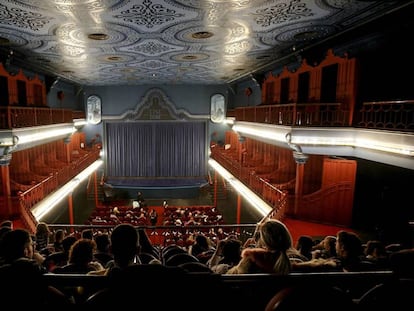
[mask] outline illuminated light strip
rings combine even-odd
[[[237,125],[237,124],[233,126],[233,130],[237,132],[248,134],[277,141],[284,142],[286,142],[286,137],[285,137],[288,132],[288,131],[283,132],[273,129],[265,130],[267,129],[261,129],[258,127],[252,127],[244,125]]]
[[[390,144],[382,143],[384,144],[378,144],[377,142],[366,140],[358,140],[355,144],[356,147],[364,148],[368,149],[372,149],[386,152],[391,153],[402,154],[400,155],[414,156],[414,148],[408,149],[407,146],[402,145]]]
[[[307,129],[308,135],[299,135],[291,132],[291,143],[300,146],[339,146],[354,147],[375,150],[384,152],[409,156],[414,156],[414,147],[410,145],[387,143],[387,141],[355,137],[356,130],[341,130],[335,132],[331,130],[330,135],[326,135],[318,129],[315,130],[319,131],[311,135],[312,129]],[[259,126],[237,125],[237,124],[233,126],[233,130],[241,134],[246,134],[261,138],[266,138],[278,142],[286,142],[285,134],[289,132],[282,129],[274,128],[260,128]],[[332,134],[337,132],[337,135]]]
[[[273,208],[268,204],[264,201],[252,191],[236,178],[213,159],[209,159],[208,164],[214,169],[224,178],[230,183],[232,187],[246,199],[263,217],[269,214]]]
[[[49,139],[58,136],[73,134],[77,130],[73,127],[69,127],[71,128],[67,128],[52,130],[47,130],[36,133],[28,134],[17,134],[18,140],[18,144],[33,143],[34,141],[38,141],[46,139]]]
[[[313,137],[301,138],[295,137],[291,140],[293,144],[304,146],[302,145],[309,145],[330,146],[345,146],[354,147],[355,143],[353,139],[345,139],[342,137],[323,138]]]
[[[84,119],[78,119],[74,120],[74,126],[77,127],[83,126],[87,124],[87,121]]]
[[[51,211],[65,198],[70,194],[71,194],[76,187],[103,164],[103,160],[97,160],[92,164],[71,180],[62,187],[57,190],[48,196],[35,206],[31,211],[38,222]]]
[[[229,125],[233,125],[235,121],[235,118],[226,117],[228,118],[224,119],[222,123],[228,124]]]

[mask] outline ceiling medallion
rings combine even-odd
[[[177,61],[190,62],[197,61],[201,61],[205,60],[209,58],[209,55],[202,53],[187,53],[183,54],[179,54],[172,57],[173,60]]]
[[[110,37],[106,34],[102,33],[93,33],[88,35],[88,38],[92,40],[106,40]]]
[[[197,39],[206,39],[211,37],[215,35],[211,32],[207,31],[199,31],[201,32],[196,32],[191,35],[192,38]]]
[[[196,60],[197,58],[197,56],[195,55],[184,55],[182,58],[182,59],[187,60]]]
[[[108,56],[106,59],[109,61],[113,62],[114,61],[118,61],[123,60],[123,58],[119,56]]]

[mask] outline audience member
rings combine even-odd
[[[2,302],[15,308],[33,308],[49,306],[60,306],[69,305],[69,301],[62,292],[53,287],[46,284],[42,276],[47,271],[33,259],[35,246],[30,233],[24,229],[15,229],[8,232],[4,235],[2,244],[3,250],[2,264],[0,267],[0,278],[4,285],[1,291]]]
[[[98,262],[94,260],[94,255],[96,248],[96,244],[94,240],[83,238],[76,241],[71,247],[69,253],[68,264],[62,267],[56,267],[53,271],[53,273],[62,274],[74,273],[85,274],[91,271],[95,271],[104,269],[104,267]]]
[[[106,269],[102,269],[98,271],[89,273],[90,274],[107,275],[111,275],[115,271],[122,270],[131,265],[140,264],[140,261],[138,256],[140,251],[139,239],[139,235],[137,230],[130,224],[126,223],[122,223],[117,225],[112,232],[110,237],[111,243],[111,252],[114,259],[107,264]]]
[[[281,222],[275,219],[271,219],[259,224],[258,230],[260,235],[258,242],[258,245],[254,248],[247,248],[242,251],[242,258],[237,265],[228,270],[227,274],[260,273],[271,273],[285,275],[289,273],[291,269],[290,260],[288,256],[287,251],[292,248],[292,237],[287,227]]]
[[[49,272],[53,272],[56,267],[62,267],[68,264],[69,254],[71,247],[77,240],[76,236],[70,235],[65,237],[62,241],[62,245],[63,251],[53,252],[47,256],[46,257],[43,263],[43,264]]]
[[[93,229],[87,228],[89,229],[83,229],[81,232],[81,238],[86,239],[93,240],[94,236]]]
[[[113,256],[110,252],[110,238],[108,233],[98,233],[94,238],[94,239],[96,243],[96,251],[94,254],[94,259],[102,264],[103,267],[105,267],[109,261],[113,260]]]
[[[323,240],[319,243],[313,246],[312,257],[314,259],[321,258],[325,259],[335,257],[337,256],[336,251],[336,236],[328,235],[329,236],[325,236]]]
[[[351,271],[362,271],[371,270],[375,267],[368,262],[363,260],[363,249],[361,240],[356,233],[343,230],[337,232],[336,243],[336,250],[337,256],[325,259],[321,258],[311,260],[306,262],[294,263],[292,268],[296,271],[308,272],[325,271],[342,271],[346,272]]]
[[[212,256],[207,262],[207,264],[214,273],[223,274],[227,273],[228,270],[233,267],[239,263],[241,259],[242,245],[241,241],[235,238],[230,237],[223,240],[218,240],[216,249]]]
[[[43,222],[39,222],[36,227],[35,237],[36,243],[36,250],[42,254],[44,255],[48,255],[52,251],[52,247],[50,247],[49,242],[51,236],[51,232],[47,223]]]
[[[389,269],[389,257],[387,252],[386,251],[384,243],[378,240],[368,240],[366,244],[364,252],[365,256],[365,260],[372,262],[375,266],[375,268],[379,270],[384,269]]]
[[[194,243],[188,247],[188,253],[192,255],[197,258],[200,262],[205,263],[209,260],[215,250],[210,239],[205,235],[201,233],[199,233],[195,235]]]
[[[58,229],[54,231],[53,246],[53,252],[63,251],[63,246],[62,242],[65,237],[65,231],[62,229]]]
[[[304,261],[307,261],[312,259],[313,258],[312,251],[314,244],[312,237],[307,235],[300,235],[298,239],[296,246],[296,248],[300,254],[302,258],[300,258]]]
[[[153,208],[153,210],[152,208],[149,214],[149,217],[151,226],[156,226],[157,224],[158,219],[158,215],[157,211]]]

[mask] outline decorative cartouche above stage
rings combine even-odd
[[[138,102],[137,106],[133,110],[129,110],[119,116],[112,116],[102,117],[106,120],[126,121],[153,120],[190,120],[188,119],[194,120],[198,119],[202,120],[210,118],[210,115],[198,115],[192,114],[185,109],[177,109],[176,106],[162,89],[156,88],[152,88],[146,92],[146,93]]]

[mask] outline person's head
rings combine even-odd
[[[71,246],[69,253],[69,263],[74,264],[80,265],[84,265],[87,264],[93,260],[93,256],[94,252],[96,249],[96,244],[94,240],[82,238],[78,240]]]
[[[66,236],[62,241],[62,243],[63,251],[67,253],[69,252],[71,247],[77,240],[78,239],[74,236],[70,235],[68,236]]]
[[[278,251],[285,251],[292,247],[292,238],[290,233],[287,227],[281,222],[275,219],[270,219],[265,222],[259,226],[259,231],[260,235],[259,240],[259,245],[269,250]]]
[[[91,229],[85,229],[83,230],[82,230],[81,234],[81,238],[88,239],[92,240],[93,238],[93,230]]]
[[[301,235],[298,239],[296,246],[296,249],[302,254],[310,258],[311,260],[311,252],[314,245],[314,243],[312,237],[307,235]]]
[[[329,235],[325,237],[322,242],[324,248],[327,252],[332,253],[335,255],[336,253],[335,244],[336,246],[336,240],[337,240],[335,236],[334,236]]]
[[[241,257],[242,245],[241,241],[237,239],[230,238],[223,241],[224,243],[222,250],[223,260],[227,263],[231,263],[236,264],[240,261]]]
[[[47,223],[43,222],[39,222],[36,227],[36,235],[44,235],[48,236],[50,233],[49,227],[48,227]]]
[[[356,233],[342,230],[337,233],[336,250],[338,256],[342,258],[356,258],[363,255],[363,250],[362,243],[360,239]]]
[[[62,242],[63,238],[64,240],[65,235],[65,231],[62,229],[57,229],[54,233],[54,241],[57,242]]]
[[[138,232],[131,224],[127,223],[122,223],[115,227],[111,234],[111,250],[115,261],[119,266],[123,267],[128,265],[133,261],[135,257],[139,252],[140,247],[139,242],[139,236]]]
[[[107,252],[109,249],[110,243],[110,239],[108,234],[106,233],[101,233],[97,235],[96,235],[94,239],[96,243],[97,247],[97,250],[101,252]]]
[[[27,230],[23,229],[16,229],[9,231],[3,236],[2,243],[2,251],[3,257],[6,262],[10,263],[20,258],[27,258],[32,259],[34,252],[34,243],[31,235]]]
[[[386,256],[387,254],[386,252],[384,243],[378,240],[369,240],[366,244],[365,251],[365,255],[367,256],[371,256],[375,258],[377,257]]]
[[[209,246],[209,241],[207,237],[203,234],[197,234],[195,237],[195,243],[202,247],[203,248],[208,248]]]

